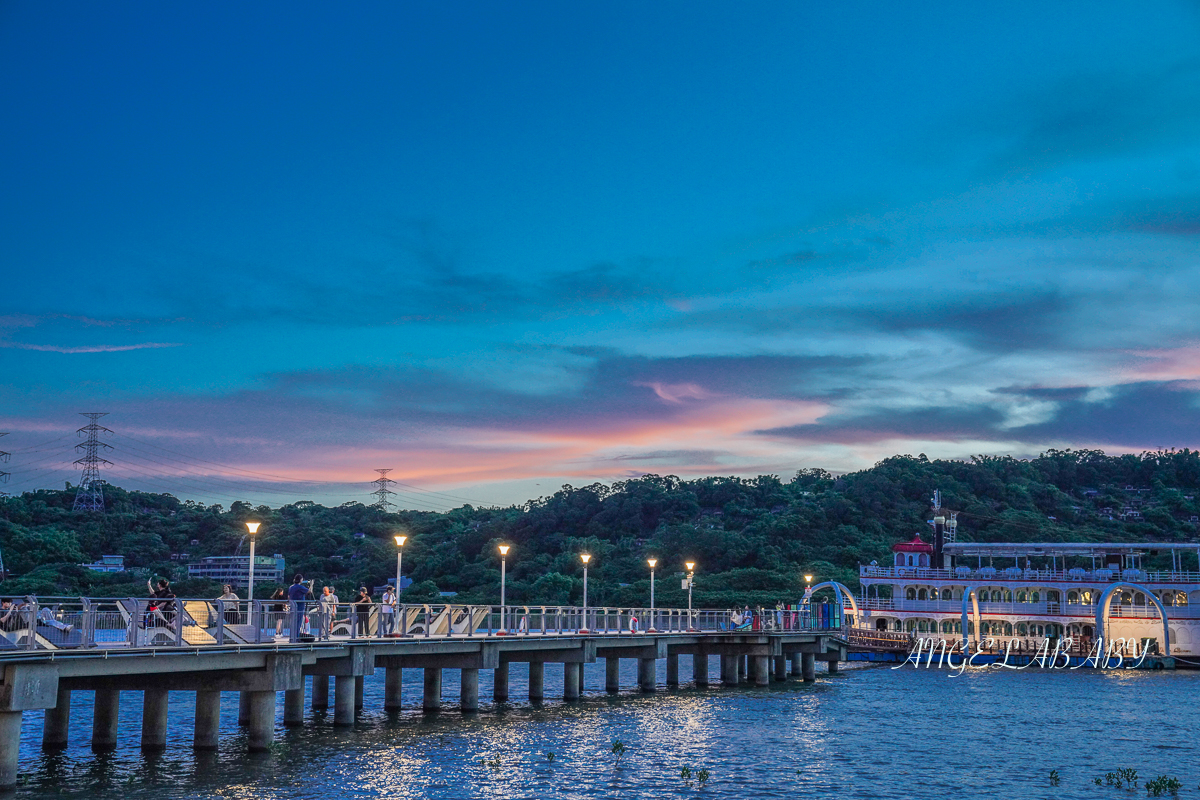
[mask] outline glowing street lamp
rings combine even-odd
[[[395,613],[400,615],[401,611],[399,597],[401,590],[402,566],[402,549],[408,537],[405,535],[394,535],[397,548],[397,558],[395,588],[395,602],[396,606]],[[407,626],[397,624],[396,629],[396,635],[407,636],[405,630]],[[397,616],[397,623],[401,622]]]
[[[258,522],[245,522],[250,538],[250,549],[249,564],[248,587],[248,600],[253,601],[254,585],[255,549],[255,540],[254,535],[262,524]]]
[[[501,556],[502,567],[500,599],[500,628],[497,632],[497,635],[507,635],[506,622],[506,559],[510,546],[502,544],[497,547]]]
[[[688,592],[688,630],[691,631],[695,630],[693,624],[692,599],[692,589],[694,581],[695,562],[688,562],[684,563],[688,573],[686,581]]]
[[[651,579],[650,592],[650,623],[647,632],[652,633],[657,632],[655,626],[655,569],[657,562],[657,558],[651,558],[646,561],[650,568]]]
[[[583,618],[582,626],[579,631],[581,633],[588,633],[587,624],[588,592],[588,565],[591,558],[591,554],[581,554],[580,557],[583,564]]]

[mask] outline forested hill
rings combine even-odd
[[[592,604],[644,604],[648,597],[647,556],[659,557],[658,598],[663,605],[683,602],[678,578],[686,559],[697,561],[696,603],[703,606],[795,599],[802,591],[805,572],[855,585],[858,564],[889,558],[891,545],[919,533],[929,539],[930,495],[940,488],[945,508],[960,511],[959,539],[981,541],[1196,541],[1200,490],[1200,452],[1173,450],[1111,457],[1099,451],[1050,451],[1033,460],[981,456],[968,461],[929,461],[924,455],[891,457],[869,469],[837,477],[821,469],[804,469],[784,482],[777,477],[682,479],[649,475],[611,485],[565,486],[553,495],[510,508],[461,508],[445,513],[406,511],[389,514],[355,502],[331,509],[304,501],[275,509],[236,502],[230,509],[106,486],[107,514],[73,513],[74,490],[43,490],[0,500],[0,546],[9,577],[0,589],[2,594],[141,595],[149,573],[174,578],[179,594],[213,594],[216,586],[186,579],[185,558],[235,554],[243,537],[245,519],[261,520],[258,554],[283,553],[289,570],[335,585],[343,598],[357,585],[380,586],[395,572],[394,533],[406,532],[405,574],[417,582],[405,595],[416,601],[455,591],[457,602],[498,602],[499,566],[495,545],[509,543],[508,602],[566,604],[581,599],[580,552],[593,553],[588,590]],[[104,576],[78,566],[106,554],[124,554],[131,573]],[[261,597],[275,587],[260,586]]]

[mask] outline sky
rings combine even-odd
[[[374,469],[391,468],[401,507],[519,502],[573,486],[652,474],[782,476],[804,468],[859,470],[893,454],[1031,456],[1054,446],[1125,452],[1200,445],[1200,12],[1197,2],[972,4],[520,2],[59,4],[2,0],[0,13],[0,421],[11,493],[80,479],[71,462],[82,412],[106,412],[107,481],[211,503],[370,500]]]

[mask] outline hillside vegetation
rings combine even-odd
[[[891,457],[864,471],[836,477],[821,469],[804,469],[785,482],[777,477],[684,479],[649,475],[611,485],[567,486],[550,496],[507,508],[464,507],[444,513],[409,511],[388,513],[354,502],[331,509],[305,501],[277,508],[236,503],[229,509],[106,486],[106,514],[73,513],[74,490],[42,490],[0,500],[0,546],[9,577],[0,589],[3,594],[142,596],[149,574],[171,577],[179,594],[215,595],[220,587],[188,578],[179,556],[232,555],[242,546],[246,520],[261,520],[258,554],[283,553],[289,570],[335,586],[345,599],[357,585],[378,586],[395,573],[395,533],[408,533],[404,573],[416,582],[404,595],[411,601],[436,598],[439,592],[457,592],[455,602],[498,602],[499,566],[496,544],[509,543],[508,594],[509,603],[568,604],[581,600],[582,574],[578,554],[590,551],[589,596],[592,605],[647,604],[649,593],[648,555],[659,557],[657,594],[660,606],[685,603],[679,580],[685,559],[697,561],[696,605],[710,606],[795,600],[802,592],[805,572],[857,586],[857,565],[889,559],[891,545],[919,533],[928,540],[929,497],[940,488],[945,508],[960,511],[959,539],[979,541],[1196,541],[1200,490],[1200,452],[1182,449],[1111,457],[1099,451],[1050,451],[1032,460],[981,456],[968,461],[929,461],[924,455]],[[78,566],[106,554],[124,554],[130,572],[108,576]],[[258,596],[265,597],[275,586],[258,586]]]

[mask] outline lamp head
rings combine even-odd
[[[695,562],[687,562],[686,561],[685,566],[689,572],[693,572],[695,567]]]
[[[259,528],[261,523],[257,522],[245,522],[246,526],[250,534],[255,534]]]
[[[582,562],[586,565],[590,562],[591,556],[590,554],[581,554],[580,557]]]
[[[657,558],[651,558],[646,561],[651,569],[653,569],[657,566]]]
[[[805,575],[804,578],[806,582],[807,583],[811,583],[813,579],[813,575]]]
[[[498,548],[499,551],[502,556],[506,556],[508,554],[510,547],[509,545],[499,545]]]
[[[405,535],[397,535],[394,537],[398,547],[402,547],[405,543],[408,537]]]

